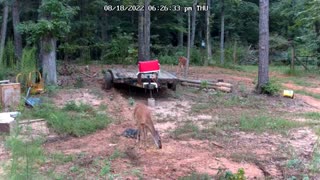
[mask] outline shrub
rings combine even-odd
[[[280,90],[281,86],[279,83],[274,80],[271,80],[260,88],[262,88],[262,93],[265,94],[272,95],[272,96],[277,94]]]

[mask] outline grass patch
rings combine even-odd
[[[320,99],[320,95],[318,94],[313,93],[302,90],[295,90],[295,93],[300,94],[301,94],[313,97],[313,98]]]
[[[98,113],[89,105],[81,103],[78,105],[74,102],[69,102],[62,108],[58,108],[49,104],[43,104],[32,109],[25,109],[22,113],[22,117],[19,119],[38,118],[42,118],[46,120],[49,126],[54,129],[57,133],[62,134],[67,134],[78,137],[86,135],[94,132],[105,127],[111,123],[111,119],[107,115]]]
[[[320,113],[318,112],[307,112],[309,113],[305,113],[304,116],[309,119],[318,120],[320,120]]]
[[[176,128],[176,129],[171,132],[171,136],[175,139],[190,138],[198,139],[202,140],[207,139],[213,139],[214,136],[223,134],[223,131],[214,125],[215,126],[210,126],[206,128],[202,129],[200,129],[200,127],[198,125],[191,122],[188,122]]]
[[[179,178],[179,180],[210,180],[213,178],[211,177],[207,174],[202,174],[195,172],[194,172],[192,173],[191,174],[184,177]]]
[[[62,164],[74,161],[75,160],[75,156],[63,154],[64,153],[52,153],[54,154],[49,154],[50,159],[54,160],[52,161],[58,164]]]
[[[294,83],[295,84],[296,84],[300,86],[309,87],[316,87],[316,84],[310,83],[307,79],[303,78],[293,78],[291,79]]]
[[[261,133],[266,131],[283,132],[284,132],[290,129],[299,127],[304,124],[299,122],[291,121],[280,118],[271,117],[265,116],[249,117],[245,116],[241,116],[240,121],[240,130],[245,131],[251,131]]]
[[[191,112],[195,113],[199,113],[210,110],[210,111],[214,108],[221,108],[238,107],[255,109],[258,107],[264,106],[265,100],[262,98],[258,96],[253,95],[251,96],[246,95],[246,97],[242,97],[238,95],[233,94],[217,93],[218,94],[213,94],[209,96],[210,97],[204,100],[200,102],[202,103],[197,103],[193,104],[191,108]]]
[[[189,122],[182,125],[183,126],[178,126],[175,130],[171,132],[171,136],[172,134],[173,138],[178,139],[181,135],[188,134],[188,136],[193,138],[197,136],[199,134],[200,130],[199,126],[191,122]]]
[[[257,162],[257,156],[255,154],[251,153],[248,153],[245,152],[241,153],[232,153],[230,157],[233,161],[238,162],[249,162],[253,163]]]
[[[67,102],[63,108],[63,110],[69,111],[82,112],[89,112],[93,111],[93,108],[88,104],[86,104],[82,102],[79,103],[81,104],[78,104],[74,101],[71,101]]]

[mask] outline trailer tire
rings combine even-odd
[[[104,75],[104,86],[106,90],[110,90],[113,86],[113,79],[112,75],[108,70]]]
[[[172,91],[176,91],[176,89],[177,83],[168,83],[167,85],[169,89],[174,90]]]

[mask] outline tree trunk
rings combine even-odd
[[[258,93],[262,93],[263,89],[261,88],[269,82],[269,31],[269,0],[259,0],[259,9],[260,7],[259,14],[259,63],[258,78],[257,91]]]
[[[102,19],[103,21],[100,26],[101,28],[101,38],[104,43],[106,43],[108,40],[108,34],[107,30],[108,24],[108,18],[109,14],[107,12],[103,12],[106,14],[102,14]]]
[[[221,0],[221,28],[220,43],[220,63],[223,64],[224,64],[224,30],[225,26],[224,24],[225,22],[225,18],[224,13],[225,15],[224,7],[225,9],[224,4],[224,0]]]
[[[3,63],[4,48],[6,39],[7,25],[8,18],[8,14],[9,8],[7,3],[5,0],[4,4],[2,20],[1,36],[0,45],[0,64],[1,62]]]
[[[291,46],[291,57],[290,70],[293,72],[295,69],[294,65],[295,55],[295,49],[294,44],[292,39]]]
[[[56,39],[52,37],[48,36],[44,36],[46,37],[42,37],[40,41],[40,54],[42,65],[42,72],[44,80],[47,85],[56,85],[57,83],[56,61]]]
[[[233,57],[233,61],[235,65],[237,62],[237,40],[235,40],[234,44]]]
[[[206,5],[207,3],[208,9],[206,12],[206,35],[207,51],[207,57],[204,63],[205,67],[206,66],[210,63],[211,64],[212,57],[211,44],[211,39],[210,34],[211,30],[210,25],[210,15],[211,3],[210,1],[212,0],[207,0]]]
[[[20,33],[18,32],[17,27],[20,22],[19,11],[20,7],[19,6],[19,2],[18,0],[14,0],[12,10],[12,20],[13,22],[14,38],[15,51],[15,55],[20,61],[22,57],[22,38]]]
[[[144,42],[145,44],[144,39],[144,13],[143,11],[139,11],[138,18],[138,61],[144,61],[145,59],[144,54],[145,56],[144,49]]]
[[[147,8],[144,8],[144,11],[145,15],[144,13],[145,17],[144,15],[145,21],[143,22],[145,22],[144,26],[145,30],[144,33],[145,49],[145,60],[150,60],[150,12],[147,7],[149,7],[150,4],[150,0],[145,0],[145,5],[143,6]]]
[[[316,20],[314,24],[315,26],[315,30],[317,38],[319,39],[320,35],[320,22],[318,19],[317,22]],[[319,70],[320,68],[320,57],[318,54],[317,59],[317,64]],[[318,42],[317,53],[320,54],[320,46]]]
[[[183,36],[184,34],[182,30],[179,30],[178,33],[179,34],[178,39],[178,45],[180,48],[183,47]],[[185,26],[184,25],[183,20],[183,16],[182,12],[178,12],[180,13],[177,13],[178,16],[178,20],[181,27]]]
[[[192,17],[192,26],[191,41],[190,43],[191,49],[194,45],[195,36],[196,24],[196,20],[197,10],[196,5],[197,7],[198,0],[194,0],[192,14],[193,12]]]
[[[190,61],[190,55],[191,43],[190,24],[191,26],[190,21],[190,11],[188,11],[188,40],[187,44],[188,42],[187,49],[187,58],[186,67],[183,68],[185,68],[184,71],[184,78],[187,78],[188,74],[188,70]]]

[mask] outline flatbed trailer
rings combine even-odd
[[[164,70],[160,70],[158,74],[157,72],[157,77],[152,77],[152,75],[150,74],[141,74],[141,79],[139,82],[138,73],[139,75],[138,70],[133,69],[121,68],[117,68],[113,69],[108,69],[105,73],[104,77],[105,83],[105,87],[106,89],[110,89],[112,88],[114,84],[125,84],[146,89],[164,88],[166,87],[173,90],[174,92],[176,89],[176,85],[178,84],[179,80],[176,76]],[[157,84],[156,87],[152,86],[146,86],[147,82],[152,82]]]

